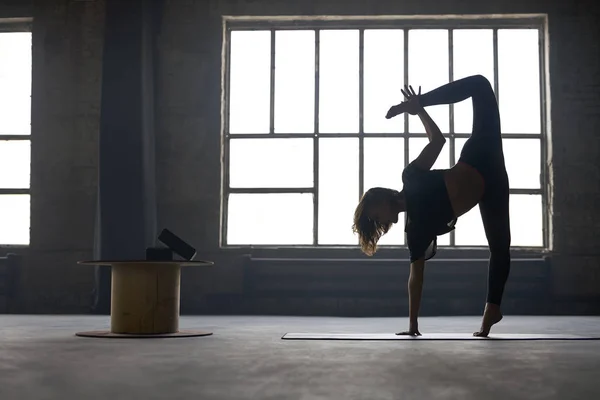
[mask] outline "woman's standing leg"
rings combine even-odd
[[[509,187],[507,174],[503,162],[497,161],[497,176],[491,181],[486,182],[487,189],[479,205],[481,215],[489,247],[488,287],[485,311],[480,331],[475,332],[475,336],[487,336],[492,326],[503,318],[500,309],[505,287],[510,271],[510,265],[511,261],[510,250],[511,239],[509,209]]]

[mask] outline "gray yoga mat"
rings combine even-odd
[[[534,333],[526,334],[490,333],[488,338],[475,337],[470,333],[426,333],[418,337],[399,335],[392,333],[286,333],[281,339],[288,340],[368,340],[372,341],[391,340],[439,340],[443,341],[470,340],[600,340],[600,335],[590,336],[567,334],[538,334]]]

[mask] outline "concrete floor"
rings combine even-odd
[[[600,341],[454,341],[382,341],[378,342],[326,341],[285,341],[280,339],[285,332],[393,332],[406,328],[406,319],[377,318],[367,319],[285,317],[182,317],[181,329],[210,329],[216,334],[205,338],[151,339],[94,339],[74,337],[76,331],[108,328],[109,318],[93,316],[0,316],[0,400],[86,399],[193,399],[198,400],[221,399],[366,399],[408,399],[498,400],[521,399],[600,399],[599,359]],[[600,317],[507,317],[495,331],[509,333],[573,333],[587,335],[600,335]],[[478,327],[479,317],[457,317],[453,318],[421,318],[421,332],[472,332]]]

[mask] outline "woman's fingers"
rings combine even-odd
[[[403,90],[402,88],[401,91],[402,93],[407,99],[412,97],[415,96],[421,95],[421,86],[419,86],[418,95],[415,91],[412,86],[413,85],[405,85]]]

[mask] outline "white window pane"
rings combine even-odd
[[[409,162],[413,161],[419,156],[421,152],[430,141],[426,138],[409,138]],[[446,169],[450,168],[450,150],[449,141],[447,141],[432,168],[433,169]]]
[[[21,135],[29,135],[31,131],[31,95],[32,59],[31,32],[6,32],[0,34],[0,134]]]
[[[454,80],[458,80],[473,75],[482,75],[487,78],[492,86],[494,86],[494,67],[493,44],[493,31],[490,29],[458,29],[453,31],[453,72]],[[472,133],[473,111],[471,98],[454,105],[454,132],[459,133]]]
[[[370,188],[375,187],[386,187],[398,190],[402,190],[402,172],[404,168],[404,138],[364,138],[364,185],[365,191]]]
[[[340,245],[353,244],[358,244],[358,238],[351,230],[354,211],[359,199],[358,184],[358,139],[352,138],[326,138],[319,140],[319,219],[318,223],[319,235],[319,244],[336,244]]]
[[[516,247],[534,247],[543,245],[542,210],[542,206],[541,195],[510,195],[510,204],[511,246]],[[460,218],[457,223],[456,230],[455,242],[457,246],[486,246],[488,245],[478,205]]]
[[[30,241],[30,195],[0,195],[0,245],[28,245]]]
[[[541,195],[510,195],[510,212],[511,226],[512,246],[543,246],[542,216],[542,204]],[[480,214],[479,207],[478,206],[459,218],[456,227],[456,231],[455,242],[457,246],[482,245],[487,245],[487,241]],[[463,147],[458,145],[458,138],[457,141],[457,149]]]
[[[231,35],[230,76],[230,89],[229,131],[234,134],[245,133],[268,133],[270,129],[270,95],[271,35],[270,31],[232,31]]]
[[[408,31],[409,46],[408,51],[409,83],[417,93],[420,85],[423,94],[449,82],[448,30],[418,29]],[[449,132],[449,105],[439,105],[427,107],[427,111],[443,133]],[[409,130],[413,133],[424,133],[425,130],[418,116],[409,116]]]
[[[539,139],[511,139],[503,138],[503,150],[505,158],[505,163],[509,179],[510,188],[517,189],[540,189],[541,148]],[[455,159],[458,161],[461,152],[467,139],[458,137],[455,141]]]
[[[429,142],[428,138],[409,138],[409,162],[414,161]],[[447,142],[439,156],[431,169],[446,169],[450,168],[450,148]],[[450,244],[450,234],[445,234],[447,235],[438,236],[437,244],[440,246],[446,246]]]
[[[537,29],[503,29],[498,31],[498,84],[500,113],[503,133],[541,133],[540,96],[539,69],[540,65],[539,54],[539,34]]]
[[[455,246],[488,246],[488,244],[480,212],[479,206],[477,205],[465,214],[458,218],[455,231]]]
[[[364,133],[398,133],[404,131],[404,119],[400,117],[387,120],[385,115],[390,107],[404,100],[400,90],[403,88],[404,78],[404,51],[403,30],[375,30],[365,30],[364,37]]]
[[[0,141],[0,188],[6,189],[21,188],[30,188],[30,178],[31,150],[30,140],[16,140],[14,141]]]
[[[313,187],[313,139],[308,138],[296,139],[276,139],[267,138],[263,139],[230,139],[230,188],[274,188]]]
[[[313,194],[286,194],[247,194],[231,193],[229,197],[228,208],[227,243],[231,245],[308,245],[313,243]]]
[[[315,59],[315,30],[304,30],[292,31],[276,31],[275,38],[275,80],[274,129],[275,133],[314,133]]]
[[[437,237],[437,245],[440,246],[450,246],[450,233],[447,233],[443,235]]]
[[[511,188],[528,189],[540,189],[541,153],[540,139],[504,139],[503,141],[503,150],[505,157],[505,162],[509,178],[509,184]]]
[[[511,236],[511,246],[516,247],[536,247],[543,246],[543,222],[542,199],[541,195],[510,195],[510,214]]]
[[[404,138],[364,138],[364,187],[365,191],[373,187],[385,187],[397,190],[402,190],[402,181],[401,176],[404,166]],[[404,212],[399,217],[399,222],[392,227],[389,232],[380,239],[378,245],[400,245],[404,244]]]
[[[358,133],[359,111],[359,35],[358,30],[321,30],[320,34],[319,97],[319,131],[323,133]]]

